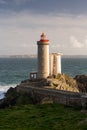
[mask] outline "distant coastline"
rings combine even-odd
[[[0,55],[0,58],[37,58],[37,55]],[[62,58],[87,58],[87,55],[62,55]]]
[[[0,55],[0,58],[36,58],[38,56],[34,55]]]
[[[64,55],[61,57],[66,58],[87,58],[87,55]]]

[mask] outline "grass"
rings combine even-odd
[[[81,113],[81,111],[76,109],[72,108],[57,104],[46,104],[30,105],[31,104],[27,105],[15,106],[13,107],[4,109],[0,109],[0,130],[87,130],[87,114],[85,113]]]

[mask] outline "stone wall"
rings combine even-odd
[[[29,93],[32,97],[34,99],[38,102],[40,102],[44,99],[47,99],[53,102],[63,104],[69,106],[81,107],[85,109],[87,106],[87,96],[84,94],[79,93],[71,92],[64,91],[51,89],[44,88],[34,87],[28,86],[26,87],[17,87],[17,92],[25,93]]]

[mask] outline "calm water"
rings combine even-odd
[[[0,90],[1,92],[5,91],[10,87],[14,87],[21,82],[21,81],[29,78],[29,73],[32,71],[36,71],[37,69],[37,59],[35,58],[15,58],[17,59],[13,58],[14,59],[10,58],[0,58]],[[82,74],[87,74],[87,58],[75,59],[77,58],[62,58],[62,73],[66,73],[74,77],[75,75]]]
[[[74,77],[77,75],[86,74],[87,74],[87,58],[80,58],[82,59],[78,58],[79,59],[73,58],[64,58],[66,59],[62,59],[62,72],[65,73],[66,73]]]

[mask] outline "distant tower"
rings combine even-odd
[[[43,33],[42,33],[40,41],[37,41],[38,49],[38,67],[37,78],[40,79],[47,78],[49,75],[49,41],[50,40],[46,39],[46,35]]]
[[[50,75],[54,75],[61,74],[61,54],[59,53],[53,53],[51,54],[50,55]]]

